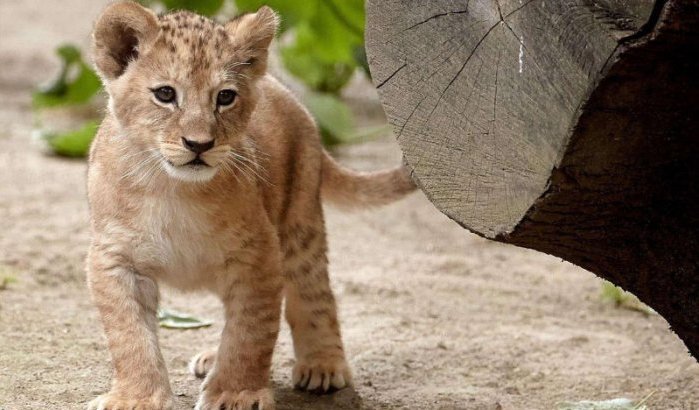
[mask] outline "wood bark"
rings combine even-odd
[[[695,358],[699,358],[699,106],[699,0],[432,0],[368,0],[366,38],[368,60],[384,107],[416,180],[436,207],[468,229],[490,239],[535,249],[566,259],[633,292],[666,318]]]

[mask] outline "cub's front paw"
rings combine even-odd
[[[173,410],[173,398],[168,394],[156,394],[148,397],[140,398],[132,398],[125,394],[111,392],[97,397],[88,404],[88,410]]]
[[[344,357],[337,354],[316,353],[308,355],[296,363],[292,371],[292,380],[294,387],[316,393],[329,393],[352,385],[352,375]]]
[[[195,410],[274,410],[274,400],[272,390],[267,388],[253,391],[251,390],[244,390],[239,392],[229,391],[215,391],[205,388],[200,397],[196,405]]]

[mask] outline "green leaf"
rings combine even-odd
[[[631,400],[624,398],[620,398],[604,401],[588,401],[572,402],[558,403],[558,410],[647,410],[647,406],[640,403],[636,404]]]
[[[157,316],[160,326],[164,328],[177,329],[193,329],[211,326],[213,322],[200,319],[190,315],[166,309],[162,308],[158,310]]]
[[[353,62],[344,63],[336,62],[321,62],[313,53],[313,48],[310,43],[306,44],[299,42],[294,45],[282,48],[281,53],[282,60],[285,66],[290,73],[301,80],[305,85],[315,91],[327,93],[338,94],[351,78],[354,72],[356,67]]]
[[[368,60],[364,46],[357,46],[354,50],[354,58],[359,67],[360,66],[370,80],[371,78],[371,74],[369,65]]]
[[[319,93],[309,93],[304,98],[304,103],[315,119],[321,131],[324,143],[327,145],[333,145],[349,141],[355,126],[353,117],[351,112],[347,105],[334,95]]]
[[[90,146],[99,126],[97,121],[89,121],[79,129],[63,133],[42,133],[41,135],[48,143],[50,148],[55,154],[68,157],[78,158],[87,156]]]
[[[347,83],[358,66],[365,68],[366,62],[363,39],[364,27],[364,0],[317,0],[301,1],[279,0],[235,0],[238,11],[253,12],[263,5],[268,5],[277,11],[282,19],[282,31],[293,29],[292,42],[282,45],[280,50],[283,63],[287,70],[313,90],[337,94]]]
[[[271,7],[276,8],[293,29],[293,41],[280,47],[283,63],[289,72],[304,82],[307,86],[316,91],[336,93],[348,82],[361,59],[361,53],[357,53],[357,49],[363,49],[364,10],[362,0],[325,0],[306,3],[277,0],[277,2],[267,2]],[[237,0],[238,3],[256,3],[246,7],[257,8],[263,2],[254,0]],[[311,9],[310,3],[317,3]],[[298,4],[305,4],[301,8]]]
[[[353,40],[363,44],[363,39],[365,24],[365,15],[364,0],[325,0],[324,3],[339,24],[343,26],[348,33],[353,36]]]
[[[212,16],[217,14],[224,4],[224,0],[161,0],[162,4],[169,10],[187,10],[207,16]]]
[[[67,64],[72,64],[81,61],[81,54],[78,48],[73,45],[65,44],[66,45],[59,46],[56,52],[63,60]]]
[[[77,48],[71,45],[65,45],[58,48],[56,52],[62,61],[62,67],[58,76],[50,83],[34,92],[32,96],[34,107],[38,108],[59,106],[66,105],[76,105],[86,103],[101,90],[101,81],[94,71],[82,60],[80,52]]]
[[[315,14],[312,19],[308,21],[308,31],[301,33],[297,33],[296,43],[303,43],[303,47],[310,49],[313,54],[320,62],[331,63],[339,62],[348,63],[353,62],[353,50],[354,46],[363,44],[361,33],[357,33],[344,24],[339,19],[333,4],[323,0],[319,4]]]
[[[349,81],[357,66],[352,49],[349,43],[341,44],[336,43],[335,47],[328,50],[318,46],[318,42],[325,42],[326,36],[328,42],[332,41],[327,34],[317,32],[311,23],[304,23],[297,26],[295,30],[295,42],[282,47],[280,51],[283,63],[289,72],[301,80],[310,88],[315,91],[326,92],[337,94]]]
[[[638,311],[648,315],[657,313],[653,309],[643,303],[634,295],[626,291],[610,282],[605,280],[602,285],[601,296],[603,300],[609,301],[622,308]]]

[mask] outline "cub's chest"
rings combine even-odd
[[[159,199],[153,198],[144,200],[139,209],[133,222],[138,232],[133,251],[134,261],[139,269],[146,270],[158,275],[172,276],[195,275],[202,272],[209,272],[220,269],[224,266],[228,254],[235,251],[237,234],[230,216],[223,213],[219,213],[201,204],[174,199]]]

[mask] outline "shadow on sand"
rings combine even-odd
[[[275,386],[275,398],[277,410],[296,410],[300,409],[309,410],[323,410],[330,409],[347,410],[368,409],[373,407],[367,407],[363,400],[353,388],[347,388],[331,394],[321,395],[312,394],[286,387]]]

